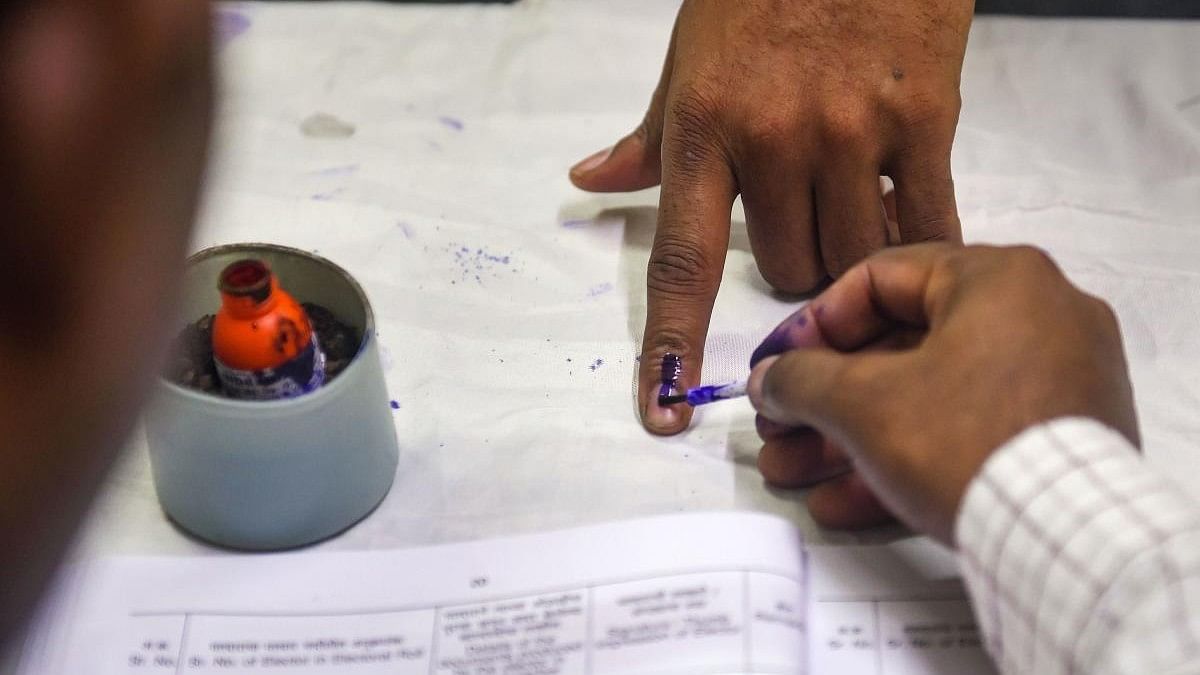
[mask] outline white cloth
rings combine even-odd
[[[1084,673],[1095,674],[1200,673],[1200,506],[1148,466],[1125,438],[1093,420],[1067,418],[1029,429],[995,452],[969,487],[956,526],[962,568],[988,650],[1005,673]]]
[[[689,433],[664,440],[644,433],[633,415],[632,380],[645,312],[644,277],[658,194],[587,195],[570,186],[565,171],[576,161],[632,129],[641,117],[660,72],[678,2],[525,0],[512,6],[276,2],[222,4],[221,103],[207,201],[194,247],[241,241],[267,241],[321,251],[360,279],[375,305],[402,455],[394,489],[372,516],[320,549],[363,549],[409,546],[525,532],[676,511],[739,509],[775,513],[800,525],[811,542],[834,543],[897,536],[897,530],[856,535],[821,531],[812,524],[799,493],[765,489],[754,462],[759,445],[749,404],[739,400],[703,408]],[[1073,280],[1114,304],[1123,324],[1150,459],[1200,492],[1200,474],[1189,471],[1200,447],[1200,263],[1200,106],[1188,102],[1200,92],[1200,23],[981,18],[972,29],[963,80],[965,104],[954,156],[959,202],[969,242],[1034,243],[1053,253]],[[81,554],[221,554],[174,529],[157,506],[144,441],[139,436],[93,511]],[[753,265],[741,213],[735,210],[732,243],[709,337],[710,351],[743,368],[756,341],[797,306],[770,294]],[[708,361],[706,380],[745,374]]]

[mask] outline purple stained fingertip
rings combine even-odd
[[[669,398],[677,386],[682,370],[682,365],[681,360],[676,354],[668,353],[663,356],[660,373],[661,383],[659,394],[660,403],[664,399]]]
[[[753,369],[759,362],[768,357],[784,353],[797,347],[792,340],[791,331],[795,328],[805,328],[808,323],[808,316],[803,308],[774,329],[753,352],[750,361],[750,368]]]

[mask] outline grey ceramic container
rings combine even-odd
[[[163,509],[178,525],[208,542],[239,549],[268,550],[296,547],[330,537],[362,519],[385,497],[393,482],[398,459],[398,447],[381,366],[373,314],[365,293],[349,274],[331,262],[301,250],[266,244],[238,244],[205,249],[187,260],[178,328],[218,309],[221,300],[215,284],[221,270],[230,263],[250,256],[265,260],[277,276],[281,286],[300,301],[320,304],[362,333],[362,341],[356,357],[338,377],[315,392],[291,399],[268,401],[233,400],[201,392],[160,379],[145,420],[155,486]]]

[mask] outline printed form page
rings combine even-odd
[[[48,607],[47,620],[29,643],[23,673],[111,675],[308,673],[360,675],[425,675],[665,673],[804,673],[805,608],[803,544],[791,525],[774,517],[746,514],[688,514],[609,524],[544,534],[419,549],[352,553],[305,553],[187,558],[111,558],[89,565]]]
[[[952,553],[922,536],[882,546],[812,546],[808,548],[809,644],[812,673],[862,675],[990,675],[996,672],[983,649],[982,639],[960,578],[957,563]]]

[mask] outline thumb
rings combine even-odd
[[[611,147],[595,153],[572,167],[569,174],[572,183],[581,189],[591,192],[626,192],[640,190],[658,185],[661,180],[661,151],[666,99],[674,66],[677,25],[672,32],[661,76],[645,116],[638,128]]]
[[[570,179],[578,188],[591,192],[626,192],[640,190],[658,185],[661,179],[661,163],[660,159],[661,131],[650,128],[652,123],[646,120],[636,130],[619,141],[615,146],[598,152],[576,164],[570,171]]]
[[[770,421],[793,427],[812,427],[846,447],[854,446],[855,431],[870,423],[869,417],[879,408],[886,393],[882,386],[888,379],[884,372],[889,361],[902,356],[883,352],[842,353],[831,349],[816,348],[796,350],[765,359],[753,369],[748,385],[748,394],[756,410]]]

